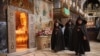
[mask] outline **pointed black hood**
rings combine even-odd
[[[78,23],[79,20],[82,20],[82,25],[88,24],[86,23],[88,22],[84,19],[86,18],[84,18],[80,16],[79,16],[76,21],[76,25],[80,25]]]

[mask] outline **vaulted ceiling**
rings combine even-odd
[[[100,7],[100,0],[86,0],[83,6],[84,11],[88,6],[89,4],[93,5],[91,6],[93,10],[95,8],[93,7],[98,8]]]

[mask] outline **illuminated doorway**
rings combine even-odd
[[[16,21],[15,19],[16,28],[16,51],[24,50],[28,48],[28,14],[24,12],[16,11],[15,16]]]

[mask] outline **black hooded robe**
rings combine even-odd
[[[56,27],[58,28],[54,28],[53,31],[51,39],[51,48],[52,50],[58,52],[56,51],[60,51],[65,49],[64,40],[63,34],[61,30],[61,27]]]
[[[87,36],[87,31],[85,25],[78,26],[76,25],[73,31],[73,33],[72,37],[73,35],[72,39],[73,37],[72,42],[73,46],[72,44],[73,47],[73,50],[78,53],[83,54],[87,51],[90,51],[90,47],[89,42]],[[86,40],[84,40],[84,35],[86,38]],[[79,28],[79,32],[78,30]]]
[[[65,40],[65,47],[69,49],[71,48],[71,42],[70,42],[72,37],[72,33],[74,26],[75,25],[69,25],[67,24],[65,28],[64,36]]]

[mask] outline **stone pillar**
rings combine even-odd
[[[8,21],[7,19],[8,23],[8,52],[11,53],[16,51],[16,45],[15,42],[16,44],[15,33],[15,26],[14,28],[15,24],[15,18],[14,14],[15,16],[13,9],[13,8],[8,7]]]
[[[28,25],[29,27],[29,48],[35,48],[36,45],[35,40],[35,19],[33,14],[29,14],[29,21],[28,19],[29,23]]]

